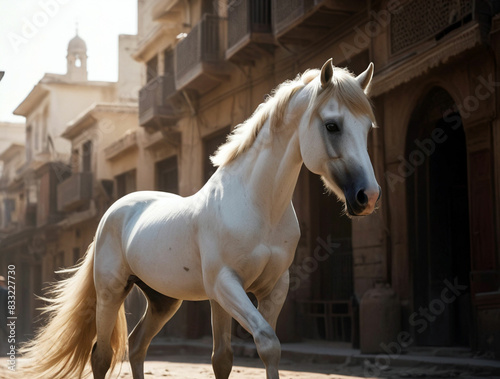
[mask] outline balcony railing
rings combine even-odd
[[[339,1],[319,0],[272,0],[273,27],[274,33],[277,38],[286,42],[307,43],[319,36],[344,22],[346,18],[362,10],[366,7],[366,2],[362,0]]]
[[[296,22],[305,16],[314,6],[314,0],[277,0],[273,2],[273,21],[274,31],[276,35],[280,35]]]
[[[57,207],[58,211],[68,211],[73,210],[83,205],[92,198],[93,180],[93,174],[90,172],[83,172],[79,173],[76,173],[57,185]]]
[[[439,0],[423,0],[421,1],[409,1],[401,6],[391,17],[390,29],[391,35],[391,52],[395,54],[405,50],[417,44],[433,39],[438,40],[451,31],[472,20],[473,6],[473,0],[459,0],[455,1]]]
[[[274,41],[272,34],[271,13],[271,0],[244,0],[240,1],[236,1],[228,5],[228,48],[226,52],[226,58],[232,58],[238,52],[245,47],[251,42],[266,44],[272,44]]]
[[[178,107],[174,107],[168,100],[176,94],[176,88],[173,74],[163,76],[159,76],[147,83],[139,92],[139,122],[141,126],[156,128],[166,125],[170,125],[175,124],[179,117],[181,111]]]
[[[175,82],[177,89],[193,89],[201,92],[205,92],[210,89],[216,84],[211,79],[220,74],[223,74],[224,68],[224,22],[225,20],[213,15],[205,14],[201,22],[197,24],[183,40],[178,43],[175,50]],[[216,82],[224,79],[221,77]]]

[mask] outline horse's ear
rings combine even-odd
[[[366,92],[367,87],[368,88],[373,76],[374,69],[374,65],[372,61],[366,70],[357,76],[356,79],[360,85],[362,89]]]
[[[321,86],[322,88],[326,88],[331,81],[331,80],[333,76],[333,67],[332,58],[331,58],[326,61],[322,67],[321,72],[320,79],[321,77]]]

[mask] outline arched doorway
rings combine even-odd
[[[409,226],[410,273],[413,286],[413,312],[409,320],[416,344],[427,346],[468,346],[470,342],[471,308],[469,292],[469,279],[471,268],[471,258],[469,232],[469,215],[466,138],[460,115],[456,113],[453,99],[444,89],[436,87],[431,89],[413,113],[409,125],[406,148],[405,166],[408,174],[407,182]],[[456,282],[460,285],[459,290],[453,287]]]

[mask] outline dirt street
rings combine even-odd
[[[175,378],[196,379],[215,378],[209,359],[201,356],[188,357],[184,356],[170,356],[167,362],[159,360],[154,360],[146,362],[146,378]],[[283,361],[280,365],[280,379],[302,379],[349,378],[353,379],[355,377],[332,374],[336,371],[333,365],[297,364],[290,361]],[[230,377],[232,379],[261,379],[265,378],[265,371],[262,364],[259,359],[237,358]],[[131,378],[129,367],[124,366],[122,372],[119,377],[124,379]]]
[[[185,355],[150,356],[145,363],[145,379],[175,378],[180,379],[215,379],[210,362],[210,357],[203,355]],[[280,366],[280,379],[357,379],[373,377],[362,365],[349,363],[339,364],[300,362],[282,359]],[[500,378],[487,370],[476,370],[451,367],[444,369],[434,365],[424,365],[417,363],[411,367],[394,366],[387,368],[374,377],[387,379],[419,378],[433,379],[444,378],[478,379],[489,378]],[[256,358],[246,358],[236,357],[230,379],[265,379],[265,372],[261,361]],[[0,358],[0,379],[30,379],[7,370],[7,358]],[[132,379],[129,363],[124,361],[120,372],[116,371],[109,379]],[[22,366],[22,358],[17,363]]]
[[[174,378],[183,379],[206,379],[215,378],[211,366],[209,357],[200,356],[175,355],[164,357],[149,357],[145,364],[145,375],[146,379]],[[339,365],[299,363],[283,360],[280,365],[280,379],[354,379],[362,377],[360,376],[350,376],[336,374],[340,369]],[[241,358],[236,358],[230,379],[261,379],[265,378],[265,372],[259,359]],[[4,358],[0,358],[0,378],[4,379],[19,378],[20,377],[7,370],[7,360]],[[130,368],[128,362],[124,362],[120,373],[115,372],[112,378],[128,379],[132,379]]]

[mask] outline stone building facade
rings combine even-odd
[[[23,143],[13,143],[0,154],[3,167],[0,189],[0,197],[2,201],[2,222],[0,232],[0,265],[4,273],[8,265],[16,265],[16,308],[18,316],[17,332],[21,340],[32,334],[38,319],[40,302],[34,295],[41,295],[48,283],[60,278],[54,271],[73,265],[85,252],[94,235],[98,220],[113,199],[110,187],[104,179],[113,180],[112,173],[98,171],[94,181],[97,165],[92,153],[100,138],[105,142],[123,135],[131,125],[137,127],[137,94],[140,77],[137,63],[131,59],[128,49],[135,48],[135,36],[120,36],[121,80],[114,82],[89,81],[87,77],[87,48],[84,40],[77,34],[67,45],[67,74],[46,74],[16,109],[14,114],[26,117],[26,127],[22,127]],[[80,138],[74,137],[75,131],[84,121],[86,130]],[[95,132],[89,127],[100,121],[100,128]]]
[[[357,221],[342,216],[336,200],[326,196],[317,177],[303,170],[293,199],[303,232],[292,269],[292,288],[278,326],[281,339],[320,338],[349,341],[357,338],[356,303],[378,282],[390,284],[401,301],[401,328],[411,333],[415,345],[464,346],[498,352],[500,340],[498,323],[500,303],[499,283],[499,153],[493,148],[498,140],[498,69],[499,3],[492,1],[376,1],[372,2],[292,1],[166,1],[140,0],[139,5],[139,42],[133,57],[143,64],[143,84],[139,99],[139,123],[151,136],[160,134],[169,148],[167,155],[177,173],[170,176],[170,186],[186,197],[198,190],[213,171],[208,159],[230,129],[247,118],[276,85],[333,57],[336,65],[349,67],[356,74],[365,69],[371,60],[376,64],[371,93],[379,126],[369,137],[369,150],[384,195],[377,214]],[[200,312],[188,312],[188,324],[196,325]],[[456,291],[450,298],[440,299],[446,288]]]

